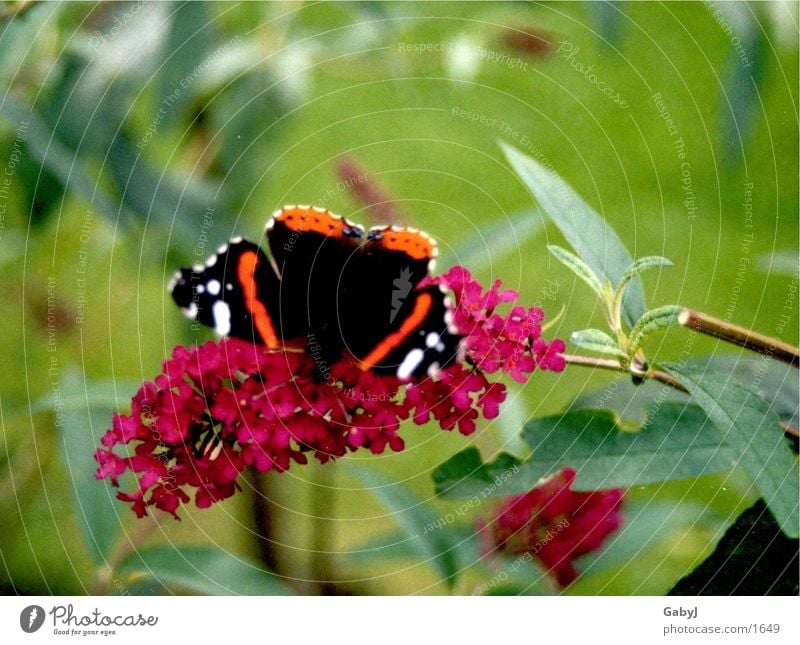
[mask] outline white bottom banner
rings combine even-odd
[[[448,643],[496,643],[500,640],[541,643],[544,638],[583,638],[596,642],[648,644],[656,642],[749,643],[798,643],[798,597],[452,597],[128,597],[7,597],[0,606],[0,643],[98,642],[121,644],[184,642],[195,636],[205,642],[307,643],[316,635],[327,642],[357,644],[428,642],[444,637]]]

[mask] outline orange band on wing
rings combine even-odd
[[[358,367],[365,371],[372,368],[382,360],[422,323],[429,312],[433,302],[432,296],[428,293],[423,293],[419,296],[411,313],[398,330],[385,338],[363,359],[359,360]]]
[[[293,232],[302,233],[311,232],[334,238],[347,238],[346,230],[351,229],[361,229],[359,225],[352,224],[340,216],[335,215],[326,209],[311,207],[287,206],[274,215],[274,221],[283,223]]]
[[[436,243],[427,234],[415,229],[392,227],[372,228],[372,230],[380,233],[381,237],[372,243],[385,250],[402,252],[416,260],[429,260],[437,256]]]
[[[255,270],[260,258],[254,251],[246,251],[240,256],[237,272],[237,278],[244,294],[245,306],[252,316],[255,327],[264,343],[271,349],[277,348],[280,344],[278,340],[270,317],[264,304],[258,299],[255,278]]]

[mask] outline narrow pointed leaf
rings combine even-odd
[[[615,357],[621,360],[627,360],[627,355],[621,351],[615,339],[607,333],[598,329],[587,329],[574,332],[571,337],[572,343],[584,349],[598,353]]]
[[[684,308],[677,305],[667,305],[651,310],[644,314],[631,330],[629,341],[629,355],[633,356],[643,343],[648,338],[654,334],[664,330],[678,322],[678,315]]]
[[[673,263],[667,258],[660,256],[650,256],[638,259],[626,270],[617,287],[614,297],[614,311],[618,311],[621,307],[627,285],[636,277],[645,271],[653,268],[673,266]]]
[[[604,292],[601,284],[597,277],[589,267],[577,256],[563,248],[555,245],[548,245],[548,249],[560,262],[566,266],[591,288],[601,300],[604,298]]]
[[[566,239],[576,252],[599,278],[601,282],[607,279],[616,287],[633,260],[630,254],[615,232],[594,209],[589,206],[563,179],[534,159],[502,141],[501,147],[511,165],[543,210],[559,228]],[[640,279],[636,276],[631,281],[624,299],[623,312],[625,321],[632,326],[646,310],[644,294]]]

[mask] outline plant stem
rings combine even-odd
[[[638,365],[634,361],[630,370],[626,368],[618,361],[614,359],[606,359],[580,355],[574,355],[564,354],[562,355],[567,363],[627,373],[646,378],[658,381],[683,392],[687,392],[686,388],[668,374],[660,370],[655,369],[649,370],[644,370],[636,369]]]
[[[278,572],[278,562],[273,543],[273,525],[269,492],[263,475],[253,468],[247,469],[247,475],[253,490],[252,499],[252,513],[258,552],[261,560],[268,569],[273,572]]]
[[[124,538],[110,555],[106,563],[98,569],[94,582],[90,591],[91,595],[104,595],[109,592],[114,581],[114,573],[117,567],[131,554],[135,552],[138,548],[154,531],[158,527],[158,523],[151,517],[146,517],[138,520],[134,530],[125,534]]]
[[[674,388],[684,393],[688,393],[686,388],[667,373],[657,369],[640,371],[636,369],[638,366],[636,362],[633,363],[630,370],[625,368],[617,361],[613,359],[604,359],[580,355],[576,355],[562,354],[566,362],[571,364],[597,368],[627,373],[657,381]],[[794,436],[800,436],[800,430],[784,422],[778,422],[785,433]]]
[[[310,515],[312,524],[310,553],[312,578],[317,582],[318,591],[320,595],[337,595],[330,565],[330,556],[334,552],[333,539],[335,491],[334,472],[335,464],[316,464],[316,476],[312,482]]]
[[[749,329],[728,323],[698,311],[684,310],[679,315],[678,319],[680,324],[691,329],[726,341],[784,362],[796,367],[800,367],[800,349],[778,339],[767,336]]]

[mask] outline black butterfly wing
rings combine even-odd
[[[188,318],[194,321],[214,328],[220,336],[231,336],[277,348],[281,343],[281,336],[272,316],[277,309],[280,290],[280,280],[268,258],[256,244],[239,237],[224,245],[202,265],[182,269],[175,276],[170,285],[170,291],[174,300]]]

